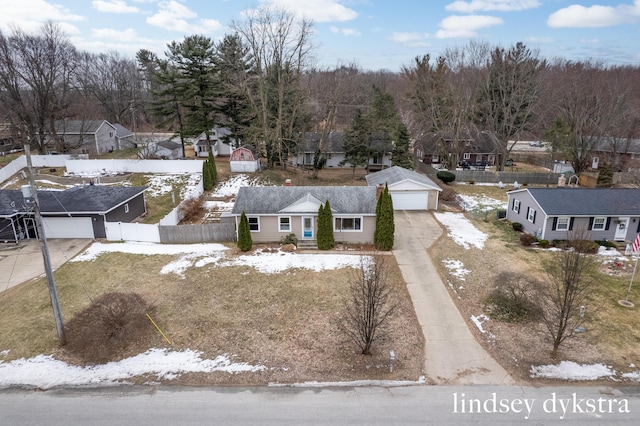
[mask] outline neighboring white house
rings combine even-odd
[[[425,175],[398,166],[394,166],[389,168],[370,174],[365,177],[369,186],[382,186],[387,185],[390,194],[392,198],[394,210],[437,210],[438,206],[438,194],[442,189]]]
[[[183,158],[182,151],[182,145],[174,141],[168,140],[164,140],[156,143],[154,149],[153,157],[162,159],[166,159],[173,160]]]
[[[208,157],[209,148],[210,146],[214,156],[230,156],[233,149],[232,146],[236,141],[232,138],[229,140],[228,136],[231,135],[231,131],[226,128],[212,128],[209,134],[209,138],[207,141],[207,136],[205,132],[201,133],[198,137],[195,138],[195,149],[197,157]]]

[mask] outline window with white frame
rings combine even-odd
[[[285,216],[287,217],[279,217],[279,231],[282,232],[290,232],[291,230],[291,217]]]
[[[558,217],[556,225],[556,230],[561,231],[565,231],[569,230],[570,218],[568,217]]]
[[[517,213],[519,213],[520,209],[520,201],[516,199],[514,199],[513,202],[513,206],[512,210]]]
[[[441,160],[440,159],[438,154],[432,154],[432,163],[437,163]]]
[[[469,160],[471,157],[471,153],[466,152],[466,153],[463,154],[463,159],[465,160]]]
[[[334,230],[339,232],[361,231],[362,229],[362,217],[339,217],[335,218],[334,225],[335,225]]]
[[[593,230],[605,230],[606,224],[606,218],[604,217],[595,217],[593,221],[592,231]]]
[[[530,222],[535,222],[536,210],[534,209],[529,208],[528,210],[527,219]]]
[[[125,213],[129,213],[129,205],[127,202],[124,206],[124,211]]]
[[[249,225],[250,231],[255,232],[259,232],[260,228],[259,221],[259,217],[247,217]]]

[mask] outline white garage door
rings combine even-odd
[[[392,197],[394,210],[427,210],[428,202],[428,193],[424,192],[395,192],[389,191]]]
[[[48,217],[43,219],[43,224],[46,238],[94,238],[92,219],[87,217],[77,218],[71,218],[67,217],[61,218],[56,218]]]

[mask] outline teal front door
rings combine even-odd
[[[313,239],[314,237],[314,219],[312,216],[302,217],[303,231],[303,239]]]

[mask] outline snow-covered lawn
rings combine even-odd
[[[484,243],[488,237],[485,233],[479,230],[461,213],[433,213],[437,220],[447,228],[448,235],[452,238],[455,243],[460,245],[466,249],[473,247],[480,249],[484,249]]]
[[[563,361],[556,365],[552,365],[532,366],[530,374],[531,378],[547,378],[569,380],[573,381],[594,380],[605,378],[616,378],[617,372],[612,367],[601,364],[580,364],[570,361]]]
[[[476,196],[459,194],[458,196],[460,199],[460,205],[462,209],[466,211],[473,210],[477,210],[484,211],[496,209],[506,209],[507,207],[506,202],[491,198],[483,194],[480,196]]]
[[[465,276],[471,271],[464,268],[464,265],[462,261],[448,258],[442,261],[446,268],[449,270],[450,274],[456,277],[461,281],[465,281]]]

